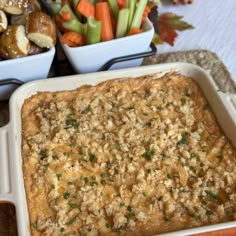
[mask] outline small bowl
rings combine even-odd
[[[15,59],[11,59],[2,61],[0,61],[0,101],[9,99],[9,98],[12,93],[18,86],[21,82],[23,83],[28,82],[34,80],[43,79],[48,77],[49,72],[55,53],[55,47],[51,47],[48,51],[38,54],[24,57]],[[7,79],[16,79],[13,82]],[[10,85],[6,85],[9,81]]]
[[[147,19],[144,23],[143,28],[143,32],[135,35],[123,37],[121,38],[89,45],[77,47],[76,48],[70,47],[62,43],[61,44],[65,54],[76,73],[86,73],[95,72],[99,70],[105,63],[114,58],[146,52],[150,46],[154,33],[154,29],[152,23]],[[120,62],[112,66],[110,69],[117,69],[134,67],[139,66],[142,62],[143,58],[132,60]]]

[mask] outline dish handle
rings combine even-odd
[[[9,124],[5,126],[0,128],[0,203],[12,203],[14,202],[12,190],[10,172],[9,153],[9,144],[8,140],[9,130]]]

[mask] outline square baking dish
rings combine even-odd
[[[5,126],[0,129],[0,171],[1,175],[0,182],[0,201],[10,202],[15,205],[18,231],[19,236],[26,236],[30,235],[30,230],[27,206],[22,169],[21,144],[21,109],[25,99],[41,91],[57,91],[72,90],[86,84],[91,85],[95,85],[103,81],[125,77],[135,77],[159,72],[160,77],[167,73],[173,72],[177,72],[185,76],[190,77],[196,81],[200,87],[208,101],[217,119],[219,124],[234,147],[236,147],[236,94],[222,93],[214,81],[212,77],[199,67],[191,64],[183,63],[173,63],[169,64],[144,66],[137,68],[126,69],[72,76],[62,77],[45,80],[32,81],[22,86],[14,92],[10,100],[10,122]],[[188,235],[216,230],[230,228],[236,226],[236,220],[230,222],[195,228],[168,233],[163,235]]]

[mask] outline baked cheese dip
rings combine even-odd
[[[83,86],[73,91],[51,92],[40,92],[25,100],[22,111],[22,146],[23,170],[32,235],[56,236],[61,235],[84,235],[88,236],[107,235],[149,236],[178,230],[236,220],[236,152],[220,128],[206,99],[195,81],[175,73],[162,76],[154,74],[136,78],[125,78],[106,81],[94,86]]]

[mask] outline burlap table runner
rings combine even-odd
[[[195,50],[191,51],[187,51],[172,53],[158,54],[154,56],[150,57],[144,59],[142,65],[156,64],[174,62],[186,62],[198,65],[207,71],[214,79],[219,87],[223,92],[236,93],[236,85],[227,69],[223,63],[216,54],[206,50]],[[14,207],[10,204],[0,204],[0,236],[17,236],[16,222],[15,211]],[[3,102],[0,102],[0,127],[8,123],[9,118],[8,113],[8,102],[7,101]],[[64,65],[65,75],[68,75],[67,67]],[[233,76],[236,77],[236,75]]]

